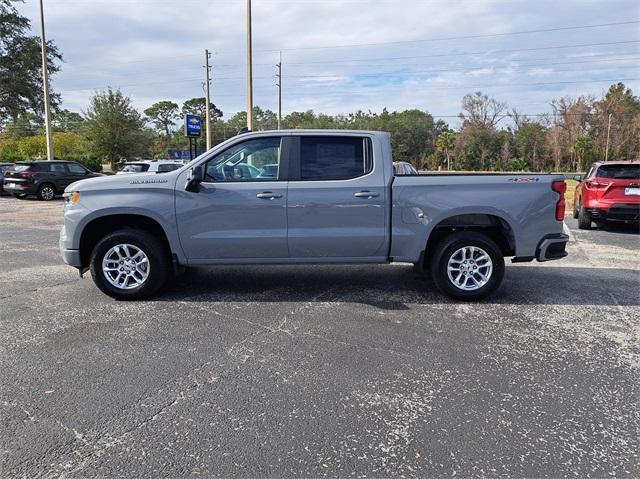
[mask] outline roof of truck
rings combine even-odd
[[[330,135],[360,135],[364,134],[377,135],[389,135],[389,133],[384,131],[364,130],[331,129],[284,129],[282,130],[277,130],[255,131],[241,133],[241,135],[248,134],[263,134],[267,135],[280,134],[307,134]]]

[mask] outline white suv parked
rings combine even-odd
[[[176,161],[164,160],[142,160],[144,161],[129,162],[125,163],[120,171],[115,174],[145,173],[165,173],[176,170],[184,166],[184,163]]]

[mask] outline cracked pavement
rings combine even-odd
[[[557,263],[508,265],[504,285],[495,297],[478,304],[455,303],[434,291],[432,283],[415,275],[410,265],[375,266],[223,267],[192,271],[175,280],[162,296],[151,301],[121,304],[101,294],[90,281],[62,264],[56,245],[63,204],[0,198],[0,259],[4,273],[0,278],[0,476],[4,478],[155,477],[550,477],[640,477],[640,235],[628,227],[607,231],[578,231],[572,218],[566,220],[572,235],[569,257]]]

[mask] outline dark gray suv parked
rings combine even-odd
[[[4,191],[12,194],[17,198],[23,199],[30,195],[35,195],[41,200],[52,200],[57,195],[61,195],[66,187],[72,183],[79,180],[104,175],[92,172],[79,163],[67,161],[35,161],[17,163],[4,173],[3,186]]]
[[[1,196],[4,192],[3,187],[3,180],[5,171],[14,166],[14,163],[0,163],[0,194]]]

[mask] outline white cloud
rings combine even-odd
[[[462,95],[479,88],[524,111],[537,105],[541,112],[552,98],[571,93],[599,93],[609,85],[587,81],[638,77],[639,43],[551,49],[547,47],[640,40],[638,24],[492,37],[318,49],[309,47],[396,42],[419,39],[460,37],[635,20],[639,14],[634,0],[595,1],[583,0],[516,2],[505,0],[254,0],[255,101],[264,108],[276,109],[275,65],[279,49],[284,49],[284,111],[312,109],[328,113],[344,113],[358,109],[369,110],[419,108],[447,116],[458,113]],[[203,48],[213,50],[213,100],[228,116],[244,107],[245,79],[244,0],[45,0],[49,38],[57,42],[66,59],[62,72],[53,79],[54,88],[62,93],[65,108],[83,110],[93,89],[108,86],[121,87],[141,109],[160,99],[179,101],[202,94]],[[30,0],[21,8],[33,19],[37,30],[37,2]],[[544,81],[584,81],[580,84],[534,85]],[[640,81],[627,81],[632,88],[640,90]],[[567,64],[572,61],[592,59],[592,63]],[[627,60],[609,61],[624,56]]]

